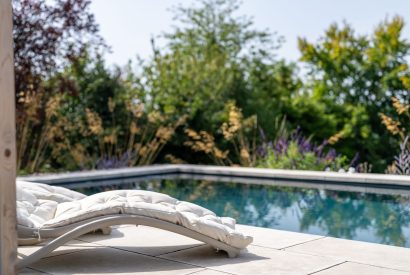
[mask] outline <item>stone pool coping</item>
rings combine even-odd
[[[320,188],[345,191],[398,194],[405,193],[410,193],[410,176],[378,174],[364,174],[312,171],[270,169],[239,167],[230,167],[198,165],[179,164],[177,165],[154,165],[138,167],[74,172],[70,172],[53,174],[42,174],[17,177],[18,180],[36,181],[56,185],[63,185],[69,187],[75,187],[89,185],[96,181],[103,185],[136,181],[135,178],[167,178],[171,176],[182,178],[192,178],[241,182],[253,184],[265,184]]]

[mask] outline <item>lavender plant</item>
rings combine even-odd
[[[96,169],[101,170],[119,168],[127,167],[131,166],[132,163],[137,154],[134,152],[126,152],[119,156],[111,156],[105,155],[107,156],[102,157],[96,161]]]
[[[298,128],[289,135],[285,134],[277,136],[273,141],[268,141],[263,131],[261,131],[261,135],[262,145],[258,148],[259,160],[259,167],[269,168],[284,169],[315,170],[324,170],[328,169],[337,171],[343,166],[346,161],[346,158],[337,154],[335,149],[325,147],[329,144],[325,141],[319,145],[315,143],[309,138],[305,137],[299,128]]]

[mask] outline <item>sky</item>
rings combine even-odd
[[[403,32],[403,37],[410,41],[410,0],[264,0],[242,0],[242,5],[237,15],[247,15],[253,19],[255,28],[262,30],[267,29],[284,37],[286,41],[277,52],[278,58],[284,58],[290,61],[297,61],[299,57],[297,45],[297,37],[305,37],[310,41],[315,41],[323,34],[325,29],[332,23],[341,23],[345,21],[352,25],[356,32],[362,34],[370,34],[380,22],[395,15],[401,15],[407,22]],[[92,0],[91,10],[100,26],[100,32],[113,52],[105,54],[108,64],[125,65],[130,59],[134,61],[137,55],[147,59],[151,53],[151,38],[171,30],[173,25],[173,14],[168,10],[177,4],[192,5],[196,0]]]

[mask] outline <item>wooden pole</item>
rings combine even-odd
[[[16,226],[16,188],[15,184],[16,174],[16,156],[15,133],[15,103],[14,80],[13,40],[12,29],[12,11],[11,0],[0,0],[0,241],[1,245],[0,250],[0,275],[16,274],[15,265],[17,257]]]

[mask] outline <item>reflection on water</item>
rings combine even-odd
[[[149,190],[168,194],[180,200],[189,201],[210,209],[220,216],[229,216],[235,218],[239,223],[269,228],[279,229],[358,240],[401,246],[410,247],[410,195],[385,195],[336,191],[290,187],[259,185],[253,185],[192,180],[164,179],[111,186],[86,188],[77,190],[89,194],[114,189],[138,189]]]

